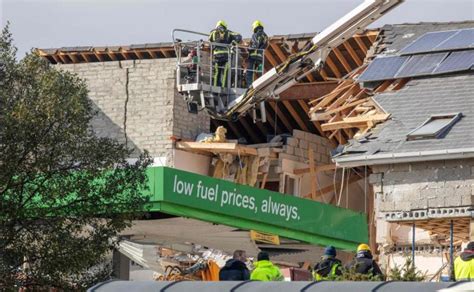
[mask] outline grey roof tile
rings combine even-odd
[[[428,23],[402,24],[386,25],[382,27],[381,38],[383,44],[376,53],[394,54],[416,40],[420,36],[428,32],[452,30],[467,28],[474,28],[474,21],[453,22],[448,22],[440,23],[436,22]]]
[[[414,79],[407,83],[401,91],[378,94],[374,98],[391,116],[390,120],[377,126],[372,134],[368,136],[368,141],[364,143],[353,141],[345,148],[343,156],[359,153],[369,154],[378,153],[395,153],[414,152],[432,150],[449,150],[474,147],[474,72],[433,78]],[[432,115],[439,114],[454,113],[461,112],[463,116],[449,131],[444,138],[410,141],[406,141],[406,135]]]

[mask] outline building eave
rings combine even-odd
[[[333,161],[336,163],[337,167],[353,167],[390,164],[406,163],[430,161],[442,160],[474,158],[474,146],[469,148],[449,149],[411,152],[379,154],[370,155],[344,156],[333,158]]]

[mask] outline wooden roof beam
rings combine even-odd
[[[70,54],[69,55],[70,59],[74,62],[72,63],[80,63],[80,61],[78,57],[78,53],[72,53]]]
[[[335,55],[344,68],[348,73],[352,71],[353,69],[348,62],[342,53],[339,49],[338,47],[337,47],[333,49],[333,51]]]
[[[304,100],[317,98],[328,94],[334,90],[338,85],[337,81],[321,81],[319,82],[303,83],[299,83],[294,85],[290,88],[280,94],[280,100],[298,100],[302,99]]]
[[[367,54],[368,48],[364,42],[363,43],[363,39],[358,37],[359,38],[354,38],[354,40],[355,40],[357,44],[364,53],[365,56],[366,52]]]
[[[340,129],[347,128],[362,127],[366,127],[368,122],[377,122],[384,121],[391,115],[387,114],[375,114],[370,116],[364,117],[357,117],[343,118],[342,121],[333,122],[324,124],[322,126],[323,131],[337,130]]]
[[[330,54],[326,60],[326,62],[325,63],[334,74],[334,76],[338,79],[339,79],[343,76],[340,71],[337,67],[337,66],[334,62],[332,58],[333,58],[334,54]]]
[[[343,45],[346,49],[351,57],[357,65],[357,66],[361,66],[363,63],[363,61],[357,54],[348,41],[345,41],[343,44]]]
[[[219,153],[219,152],[236,154],[245,155],[252,155],[257,156],[257,149],[240,145],[236,143],[215,143],[193,142],[187,142],[181,141],[176,143],[176,149],[188,151],[203,151],[215,153]]]
[[[71,61],[70,63],[66,57],[66,54],[64,53],[59,53],[58,56],[62,63],[65,64],[71,63]]]
[[[292,117],[303,131],[310,132],[308,128],[300,116],[293,107],[290,101],[282,101],[283,104],[287,109],[290,113]]]
[[[278,44],[271,42],[270,41],[270,46],[276,54],[278,58],[279,58],[281,62],[279,63],[283,63],[287,58],[287,56],[283,53]]]

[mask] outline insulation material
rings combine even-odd
[[[234,160],[234,156],[231,154],[225,153],[223,154],[219,154],[219,157],[215,163],[213,177],[215,178],[219,178],[228,179],[230,175],[230,166]]]
[[[215,136],[206,138],[201,142],[208,143],[217,142],[222,143],[227,141],[226,138],[227,129],[225,127],[221,126],[219,126],[216,130],[214,135]]]
[[[249,157],[248,156],[249,163],[248,161],[247,176],[247,184],[252,187],[256,185],[258,173],[259,165],[259,157],[253,156]]]
[[[244,157],[242,158],[241,159],[241,167],[238,169],[236,177],[235,182],[241,184],[247,184],[247,173],[248,167],[249,157]]]

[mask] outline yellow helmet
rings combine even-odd
[[[225,21],[221,20],[219,20],[216,25],[216,29],[217,28],[220,26],[222,26],[227,29],[227,25]]]
[[[357,247],[357,252],[362,251],[371,251],[369,246],[366,244],[363,243],[361,244]]]
[[[258,27],[262,27],[263,29],[263,23],[261,21],[257,20],[255,20],[252,25],[252,29],[254,30]]]

